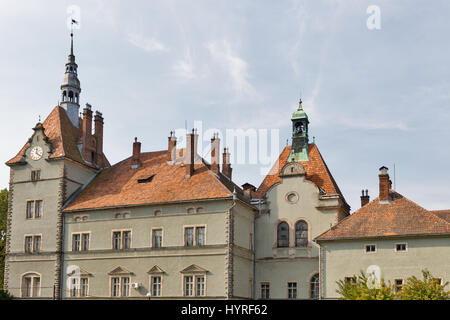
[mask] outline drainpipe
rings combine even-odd
[[[233,201],[232,205],[228,209],[228,219],[227,250],[228,268],[227,272],[228,276],[227,287],[227,295],[226,299],[228,300],[232,298],[233,284],[233,260],[232,253],[233,231],[233,220],[232,209],[236,206],[237,194],[234,188],[233,195]]]
[[[253,224],[254,224],[253,229],[254,230],[253,245],[254,252],[253,257],[253,294],[252,299],[256,300],[256,292],[257,288],[256,277],[256,247],[257,243],[256,238],[256,219],[260,217],[261,213],[261,205],[263,200],[262,199],[258,199],[258,214],[255,218]]]

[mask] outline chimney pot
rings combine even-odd
[[[369,203],[370,202],[370,198],[368,194],[368,190],[366,188],[365,192],[364,190],[362,190],[362,194],[360,198],[361,198],[361,207],[362,207]]]

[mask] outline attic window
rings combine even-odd
[[[320,187],[319,188],[321,196],[322,195],[326,195],[326,193],[324,189]]]
[[[137,179],[138,183],[146,183],[151,182],[154,176],[154,174],[152,175],[143,176]]]

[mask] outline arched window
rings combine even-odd
[[[40,288],[41,286],[40,275],[39,275],[35,273],[28,273],[22,276],[22,285],[21,289],[22,293],[22,297],[36,297],[40,296]]]
[[[277,229],[277,246],[280,247],[289,247],[289,227],[287,223],[285,222],[280,222]]]
[[[306,247],[308,244],[308,223],[303,220],[301,220],[296,223],[295,228],[296,246],[299,247]]]
[[[78,103],[79,102],[79,98],[78,93],[75,93],[75,102]]]
[[[319,278],[319,274],[317,273],[312,276],[310,280],[310,298],[313,299],[319,299],[319,285],[320,283]]]
[[[68,98],[69,96],[69,101],[72,102],[73,102],[73,96],[74,98],[73,91],[69,91]]]
[[[62,101],[66,101],[67,97],[67,95],[66,91],[63,91],[62,96]]]

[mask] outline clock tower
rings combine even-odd
[[[291,152],[289,156],[289,161],[309,161],[308,148],[308,126],[309,122],[307,114],[304,111],[302,107],[302,102],[300,98],[298,109],[293,113],[291,120],[292,120],[292,147]]]

